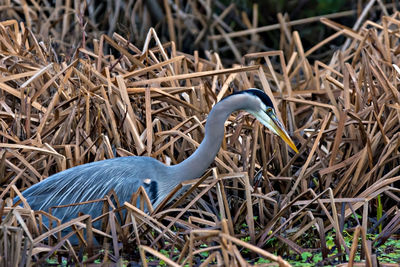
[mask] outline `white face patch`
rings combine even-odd
[[[258,104],[258,107],[254,106],[256,107],[254,107],[255,109],[259,108],[261,111],[265,111],[267,107],[263,101],[260,101],[262,100],[258,97],[254,95],[252,97],[255,99]],[[257,111],[258,113],[258,110]]]
[[[257,98],[260,103],[261,111],[265,111],[267,108],[267,106],[263,103],[265,102],[263,102],[258,98]]]
[[[280,135],[277,128],[282,128],[279,122],[275,123],[276,116],[272,107],[268,107],[258,96],[254,95],[252,95],[253,98],[252,103],[252,107],[251,107],[245,110],[250,113],[272,132],[274,134],[280,136]],[[269,110],[272,109],[272,111],[268,111],[269,113],[268,115],[267,110]],[[279,125],[276,124],[279,123]]]
[[[251,110],[247,110],[247,112],[248,112],[254,116],[256,118],[265,126],[272,132],[277,135],[279,135],[275,129],[276,126],[275,123],[265,111],[267,110],[267,107],[264,102],[261,101],[261,99],[255,96],[254,97],[258,103],[259,104],[258,109],[257,111]],[[257,110],[257,107],[255,107],[256,108]]]
[[[265,126],[272,132],[277,135],[279,135],[274,128],[275,127],[275,123],[274,122],[267,114],[267,113],[262,110],[257,111],[259,112],[255,112],[249,111],[249,113],[250,113],[256,118]]]

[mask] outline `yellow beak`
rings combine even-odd
[[[297,153],[298,153],[298,150],[295,145],[293,141],[288,134],[282,124],[274,114],[273,115],[269,114],[269,116],[271,119],[272,123],[268,123],[270,124],[268,125],[270,129],[272,128],[275,133],[276,134],[280,137]]]
[[[295,145],[293,141],[288,134],[285,129],[283,125],[276,116],[275,114],[272,110],[270,111],[266,111],[260,110],[256,112],[248,111],[248,112],[255,116],[262,124],[268,128],[275,134],[282,138],[297,154],[298,150]]]

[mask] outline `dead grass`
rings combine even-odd
[[[72,57],[56,54],[53,44],[39,39],[28,27],[41,17],[33,6],[23,5],[26,23],[19,23],[12,19],[0,23],[0,185],[0,262],[8,266],[20,263],[44,262],[49,258],[64,257],[71,263],[80,263],[133,261],[162,260],[170,265],[247,265],[262,256],[284,267],[289,263],[273,253],[289,258],[289,251],[296,253],[321,251],[324,259],[321,264],[345,262],[344,255],[349,255],[351,266],[357,249],[368,264],[377,264],[376,249],[400,229],[399,199],[399,155],[400,99],[398,87],[400,72],[398,65],[400,15],[397,11],[378,22],[364,20],[358,29],[350,29],[325,18],[320,21],[338,32],[305,52],[299,33],[289,31],[289,23],[281,22],[283,51],[253,52],[239,57],[241,64],[226,68],[216,53],[208,53],[208,59],[182,53],[176,49],[175,42],[162,43],[154,29],[148,30],[142,50],[114,31],[92,40],[81,39],[81,44]],[[163,162],[179,163],[196,149],[203,137],[206,116],[216,102],[234,90],[243,90],[250,87],[257,87],[274,96],[281,117],[298,143],[299,153],[294,155],[283,142],[269,133],[247,114],[239,113],[229,117],[226,126],[226,136],[214,165],[201,179],[187,182],[191,187],[186,194],[167,204],[167,200],[148,214],[143,212],[144,204],[150,205],[144,189],[134,193],[132,203],[139,197],[142,202],[141,207],[116,201],[113,192],[99,200],[104,203],[104,214],[98,219],[80,213],[76,219],[63,224],[48,211],[32,211],[22,197],[23,207],[12,207],[12,198],[25,189],[54,173],[87,162],[128,155],[149,155]],[[311,65],[307,57],[331,40],[344,35],[349,41],[326,63],[316,61]],[[64,14],[63,21],[48,28],[48,36],[67,34],[68,16]],[[335,230],[336,253],[328,248],[326,238],[331,229]],[[347,246],[343,234],[355,231],[354,246]],[[73,247],[66,238],[76,234],[81,243],[81,249]],[[365,234],[378,232],[379,224],[383,228],[376,240],[368,241]],[[377,222],[378,197],[382,203],[384,216]],[[87,29],[79,22],[74,27],[81,37]],[[169,10],[167,14],[168,22],[177,27],[184,24],[173,20]],[[67,228],[72,230],[69,236],[61,237],[61,231]],[[93,221],[101,220],[101,229],[93,228]],[[54,223],[48,227],[43,224],[44,216]],[[235,42],[222,32],[228,46]],[[357,235],[362,237],[361,250],[357,247]],[[114,48],[110,54],[103,51],[106,46]],[[86,21],[75,9],[76,18]],[[223,29],[218,21],[213,27]],[[170,39],[179,41],[179,35]]]

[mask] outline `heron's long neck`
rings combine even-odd
[[[205,127],[205,137],[196,151],[188,158],[179,164],[171,166],[175,171],[177,177],[181,181],[197,178],[201,176],[214,160],[220,148],[224,135],[224,123],[232,112],[244,108],[244,102],[239,100],[242,97],[236,97],[232,96],[215,105],[209,114]]]

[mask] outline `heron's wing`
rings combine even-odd
[[[132,194],[141,186],[146,189],[151,199],[156,198],[158,189],[154,178],[149,180],[155,183],[146,183],[149,179],[151,175],[158,172],[160,167],[165,166],[153,159],[142,157],[127,157],[95,162],[78,166],[56,174],[33,186],[22,193],[34,210],[43,210],[47,211],[50,207],[65,205],[103,198],[112,188],[116,193],[120,203],[130,200]],[[102,209],[102,202],[88,204],[54,209],[54,215],[64,221],[70,218],[78,216],[78,212],[89,214],[93,217],[100,216]]]

